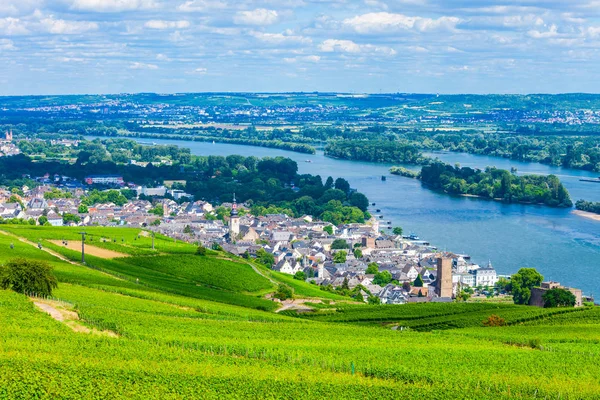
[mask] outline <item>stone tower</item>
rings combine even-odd
[[[444,297],[451,298],[453,293],[452,276],[452,259],[444,257],[439,257],[437,260],[437,271],[436,294],[440,297]]]
[[[232,210],[230,214],[229,227],[229,236],[231,241],[236,240],[240,232],[240,224],[239,217],[237,209],[237,205],[234,193],[233,198]]]

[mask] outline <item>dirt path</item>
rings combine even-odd
[[[278,313],[287,310],[293,310],[303,312],[313,311],[314,309],[308,306],[304,305],[305,302],[316,303],[320,303],[320,300],[312,299],[298,299],[294,300],[288,301],[283,302],[283,306],[274,312]]]
[[[34,297],[33,301],[35,306],[44,312],[48,314],[54,319],[66,325],[75,332],[93,334],[112,337],[119,337],[116,333],[108,330],[102,331],[88,327],[79,322],[79,317],[76,311],[72,310],[69,306],[57,301],[36,299]]]
[[[121,253],[114,251],[105,249],[91,245],[85,243],[85,253],[94,256],[106,259],[120,258],[129,256],[127,254]],[[58,246],[64,247],[71,250],[77,251],[81,254],[81,242],[77,241],[48,240],[52,243]]]

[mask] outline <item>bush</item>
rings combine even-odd
[[[0,286],[3,289],[11,289],[16,292],[25,294],[32,293],[42,296],[50,296],[53,289],[57,287],[57,281],[52,271],[54,269],[46,261],[32,260],[21,258],[10,260],[6,265],[0,266]]]
[[[277,292],[274,293],[273,297],[282,300],[293,299],[293,293],[292,289],[288,286],[283,284],[280,284],[278,288]]]
[[[203,246],[199,246],[197,249],[195,254],[199,256],[205,256],[207,252],[207,249]]]
[[[488,319],[483,321],[483,325],[487,327],[496,327],[503,326],[506,324],[505,319],[498,316],[494,314],[493,314],[488,317]]]
[[[293,278],[297,280],[304,281],[306,278],[306,274],[302,271],[297,271]]]

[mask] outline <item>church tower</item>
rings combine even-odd
[[[232,208],[230,216],[229,225],[229,236],[231,241],[236,240],[240,232],[240,224],[239,217],[237,209],[237,205],[234,193]]]

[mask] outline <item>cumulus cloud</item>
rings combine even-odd
[[[0,50],[16,50],[17,48],[15,46],[13,41],[8,39],[0,39]]]
[[[441,29],[451,30],[455,28],[460,21],[458,17],[449,17],[445,16],[436,19],[420,17],[413,17],[399,14],[384,12],[368,13],[345,19],[342,23],[348,27],[359,33],[378,33],[405,30],[414,30],[422,32]]]
[[[174,21],[156,20],[150,20],[143,25],[147,28],[160,30],[173,29],[184,29],[190,27],[189,21],[185,20]]]
[[[66,35],[75,34],[81,34],[86,32],[98,30],[99,26],[96,22],[80,21],[69,21],[61,19],[56,19],[52,16],[49,16],[40,20],[40,24],[43,30],[53,34],[62,34]]]
[[[0,33],[11,36],[14,35],[25,35],[29,33],[29,29],[26,27],[24,22],[18,18],[9,17],[0,19]]]
[[[354,53],[376,53],[386,55],[395,55],[396,51],[390,47],[384,46],[377,46],[369,44],[358,44],[350,40],[327,39],[319,45],[319,51],[329,53],[333,52]]]
[[[71,5],[71,9],[76,10],[99,12],[119,12],[153,8],[157,6],[154,0],[72,0]]]
[[[279,16],[278,11],[261,8],[250,11],[241,11],[237,12],[233,19],[235,24],[241,25],[245,25],[264,26],[275,24],[279,20]]]

